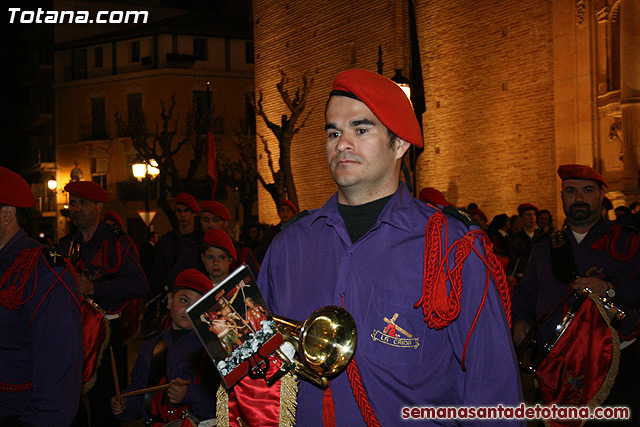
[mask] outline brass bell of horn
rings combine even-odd
[[[353,357],[357,342],[357,333],[355,321],[349,312],[343,308],[336,306],[325,306],[315,311],[303,322],[297,321],[274,315],[273,319],[284,340],[292,344],[297,350],[298,359],[290,359],[281,350],[277,350],[277,354],[283,361],[280,371],[267,380],[267,384],[272,384],[289,370],[294,368],[297,375],[323,389],[327,387],[329,378],[336,376],[345,369]]]

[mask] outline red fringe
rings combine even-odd
[[[381,427],[381,426],[371,406],[365,391],[363,387],[361,378],[355,359],[352,359],[347,368],[347,372],[354,396],[359,407],[364,420],[368,427]]]
[[[323,418],[323,427],[336,427],[335,408],[332,392],[329,385],[323,392],[323,404],[322,408]]]
[[[33,384],[30,381],[29,383],[19,384],[14,384],[0,383],[0,392],[21,392],[30,390],[33,388]]]
[[[423,290],[420,300],[414,305],[415,309],[422,306],[426,323],[432,328],[441,329],[452,323],[460,315],[460,299],[462,288],[462,272],[465,260],[473,250],[485,265],[487,270],[483,297],[466,339],[462,359],[462,368],[465,369],[465,362],[467,345],[484,304],[487,296],[491,278],[493,278],[502,301],[509,326],[511,322],[510,310],[511,304],[509,288],[504,270],[501,266],[499,260],[491,249],[491,242],[489,238],[483,231],[477,230],[470,231],[462,238],[457,240],[450,245],[448,241],[448,222],[443,212],[436,212],[429,218],[425,230],[425,240]],[[485,248],[485,254],[482,253],[474,246],[477,238]],[[449,266],[449,257],[454,250],[454,266]],[[444,253],[443,251],[441,235],[444,229]],[[448,296],[446,285],[448,280],[450,284],[450,291]]]
[[[33,295],[29,296],[25,301],[22,301],[25,286],[30,276],[30,271],[35,271],[35,282],[37,285],[37,270],[36,266],[38,258],[42,252],[42,248],[39,247],[31,249],[25,249],[21,251],[14,262],[5,272],[0,279],[0,305],[6,309],[13,310],[17,307],[29,301]],[[33,290],[35,293],[35,285]]]
[[[460,297],[462,289],[462,271],[465,260],[472,251],[480,258],[487,268],[483,297],[465,341],[462,360],[462,368],[464,371],[467,346],[489,291],[490,279],[493,278],[502,301],[509,326],[511,326],[511,296],[505,272],[497,256],[493,253],[490,239],[483,231],[477,230],[470,231],[466,235],[449,246],[448,241],[448,223],[443,212],[436,212],[428,220],[425,231],[423,290],[420,300],[414,305],[415,309],[422,306],[426,321],[430,328],[440,329],[446,327],[458,317],[460,312]],[[381,427],[365,392],[355,359],[347,366],[347,372],[353,393],[367,427]],[[485,249],[484,255],[473,245],[478,238]],[[449,255],[455,250],[453,267],[449,267]],[[443,229],[446,252],[443,255],[441,234]],[[451,285],[449,294],[447,297],[446,283],[448,279]],[[323,399],[323,416],[324,412],[325,395]]]

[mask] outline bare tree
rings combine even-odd
[[[263,107],[263,94],[261,90],[257,99],[253,99],[254,110],[277,139],[279,146],[279,156],[277,169],[266,138],[262,135],[258,135],[267,156],[268,165],[271,175],[269,182],[258,171],[257,176],[259,182],[270,194],[277,206],[281,200],[289,199],[298,207],[298,199],[291,167],[291,149],[293,138],[305,124],[311,112],[310,110],[303,119],[302,117],[306,106],[308,96],[313,84],[314,76],[309,77],[308,72],[304,72],[302,78],[302,87],[297,89],[293,98],[286,87],[288,80],[287,74],[282,70],[280,70],[281,77],[280,81],[276,86],[279,94],[289,111],[289,115],[282,114],[279,124],[269,119]],[[296,126],[301,117],[301,123]]]
[[[227,144],[227,147],[235,147],[236,152],[233,156],[227,148],[225,151],[217,150],[218,166],[218,175],[221,183],[233,188],[238,194],[239,201],[243,208],[243,223],[245,226],[251,223],[251,217],[253,205],[257,199],[257,182],[261,179],[257,169],[257,158],[255,137],[239,134],[232,138],[231,144]]]
[[[160,173],[158,177],[159,182],[157,203],[169,219],[173,227],[177,227],[177,221],[173,208],[168,201],[168,194],[175,196],[193,185],[195,174],[202,160],[206,145],[206,137],[196,131],[201,128],[203,117],[198,117],[193,107],[187,114],[185,132],[181,139],[177,139],[178,134],[179,118],[173,118],[176,102],[174,93],[171,97],[170,103],[168,107],[160,100],[161,107],[160,122],[155,121],[155,129],[151,130],[147,127],[145,116],[142,114],[132,122],[127,123],[119,113],[115,113],[116,122],[120,134],[130,137],[134,148],[143,161],[148,163],[152,158],[157,162]],[[186,174],[182,177],[180,168],[176,160],[176,155],[191,141],[193,141],[193,157],[189,162]]]

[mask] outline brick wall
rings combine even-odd
[[[427,105],[424,117],[425,150],[418,160],[418,188],[433,186],[443,191],[452,202],[462,206],[474,200],[489,217],[504,212],[512,214],[519,203],[527,201],[554,212],[556,204],[553,92],[551,3],[545,2],[415,0]],[[327,169],[324,149],[323,110],[333,77],[343,69],[359,67],[376,71],[379,44],[383,51],[384,74],[391,78],[394,68],[403,68],[407,76],[409,55],[406,16],[406,2],[397,0],[343,1],[338,2],[254,0],[254,32],[256,59],[256,91],[263,91],[266,110],[274,122],[287,112],[275,88],[282,68],[290,77],[289,90],[293,93],[300,84],[300,76],[306,71],[316,76],[308,105],[311,115],[294,140],[292,152],[294,175],[301,209],[318,208],[336,190]],[[277,223],[276,209],[267,193],[261,189],[259,197],[260,220]],[[275,139],[259,120],[257,130],[269,140],[271,150],[277,155]],[[259,147],[260,171],[266,172],[266,157]]]

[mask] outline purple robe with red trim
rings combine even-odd
[[[92,297],[99,306],[108,313],[116,313],[121,311],[127,302],[143,296],[147,293],[148,287],[147,280],[142,268],[136,246],[130,237],[100,221],[99,225],[91,239],[85,243],[81,244],[81,268],[87,275],[94,285],[94,293]],[[79,232],[75,235],[67,235],[60,240],[59,250],[67,258],[72,241],[83,242]]]
[[[0,425],[5,418],[16,418],[25,426],[68,426],[77,412],[80,396],[83,355],[83,334],[77,281],[71,269],[64,267],[52,267],[43,255],[39,255],[33,269],[21,270],[19,274],[28,276],[19,305],[9,310],[0,303],[0,390],[4,386],[31,383],[33,387],[27,390],[10,392],[0,391]],[[39,243],[31,239],[21,229],[0,251],[0,276],[4,275],[21,251],[40,247]],[[0,290],[4,293],[7,289],[6,283]],[[11,279],[7,285],[16,283]]]
[[[436,209],[412,197],[402,183],[382,211],[373,227],[356,242],[352,242],[338,208],[337,193],[323,206],[296,220],[275,237],[261,266],[258,283],[270,309],[275,314],[302,321],[321,306],[332,305],[344,306],[354,317],[359,332],[355,356],[365,391],[382,426],[398,426],[409,420],[402,418],[402,407],[485,406],[518,406],[521,401],[519,375],[503,305],[495,284],[491,281],[484,304],[486,268],[474,251],[466,258],[462,274],[461,313],[449,326],[439,330],[430,328],[425,322],[422,307],[413,308],[422,295],[426,223]],[[343,372],[331,381],[337,425],[355,427],[365,425],[349,384],[347,373]],[[308,427],[322,426],[322,390],[301,380],[298,394],[297,425]],[[461,221],[448,217],[449,245],[470,231]],[[461,365],[465,343],[475,317],[482,304],[482,308],[468,343],[464,371]],[[395,319],[397,338],[385,333],[388,323],[385,319]],[[494,420],[495,425],[518,425],[520,421]],[[435,424],[452,425],[454,420],[433,420]],[[467,425],[475,424],[478,420],[457,420]],[[475,247],[483,254],[483,246],[477,241]]]

